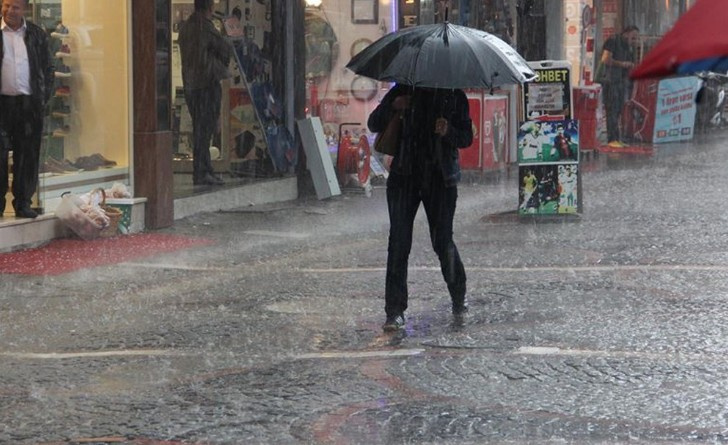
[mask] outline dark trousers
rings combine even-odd
[[[453,239],[453,222],[457,198],[457,186],[445,187],[441,173],[433,175],[429,181],[422,180],[416,175],[399,175],[391,172],[387,184],[387,199],[390,222],[390,229],[388,245],[388,255],[385,288],[385,311],[387,316],[402,314],[407,308],[408,297],[407,280],[408,259],[412,244],[414,220],[421,202],[426,212],[432,246],[439,259],[442,274],[454,305],[463,303],[466,291],[466,277],[464,267]]]
[[[625,102],[626,90],[626,86],[620,83],[605,83],[602,85],[604,102],[606,117],[608,142],[620,140],[620,131],[619,126],[621,114]]]
[[[221,100],[222,96],[221,85],[219,84],[207,88],[184,91],[193,126],[193,180],[201,180],[205,175],[214,173],[209,149],[212,137],[215,132],[220,115]]]
[[[0,127],[6,132],[9,147],[3,147],[0,143],[0,204],[4,210],[5,199],[8,189],[8,148],[13,151],[13,165],[12,170],[13,176],[12,191],[14,199],[13,206],[16,210],[20,208],[30,208],[33,196],[37,190],[39,167],[39,160],[42,136],[44,114],[42,106],[30,96],[23,95],[19,96],[0,96]]]

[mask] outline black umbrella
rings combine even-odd
[[[356,73],[374,79],[422,87],[445,88],[478,88],[491,89],[502,85],[528,82],[535,79],[536,75],[523,58],[510,46],[498,37],[483,31],[444,22],[438,24],[424,25],[407,28],[385,35],[354,56],[346,66]]]

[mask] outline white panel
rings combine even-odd
[[[315,189],[318,199],[324,199],[332,196],[341,194],[333,163],[325,139],[320,117],[313,117],[298,120],[297,123],[302,142],[307,158],[307,168],[311,173]]]

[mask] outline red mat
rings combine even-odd
[[[113,264],[186,248],[212,244],[212,240],[174,235],[147,233],[142,233],[108,238],[104,238],[87,241],[79,239],[59,239],[37,248],[0,254],[0,274],[51,275],[57,275],[74,271],[78,269]]]

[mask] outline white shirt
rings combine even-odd
[[[2,80],[2,84],[0,87],[0,94],[13,96],[20,95],[31,95],[30,76],[30,70],[27,49],[24,40],[27,26],[24,20],[23,25],[16,31],[5,24],[4,20],[0,20],[0,30],[2,31],[4,56],[3,56],[1,72]]]

